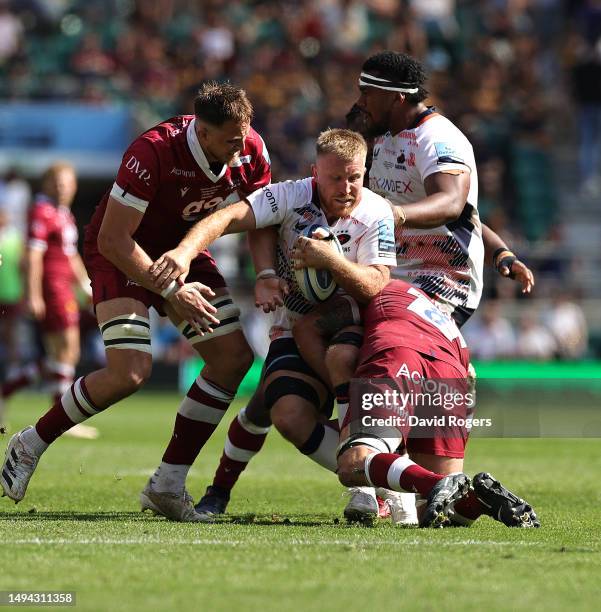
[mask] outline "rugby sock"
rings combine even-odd
[[[175,492],[179,493],[183,490],[187,476],[191,466],[189,465],[174,465],[162,462],[155,472],[152,479],[153,483],[153,489],[159,492]]]
[[[80,423],[97,414],[104,409],[96,406],[91,400],[85,384],[85,377],[79,377],[69,388],[54,404],[48,412],[39,419],[35,427],[38,434],[43,441],[50,444],[61,435],[76,424]]]
[[[230,424],[227,435],[223,452],[212,484],[223,489],[231,490],[251,459],[261,450],[270,427],[260,427],[251,422],[246,415],[246,410],[244,407]]]
[[[31,427],[24,431],[20,436],[21,441],[32,450],[34,455],[35,455],[39,458],[48,447],[50,445],[44,441],[39,435],[35,427]]]
[[[177,414],[172,437],[162,459],[163,463],[173,466],[191,466],[200,451],[218,425],[234,397],[234,394],[207,380],[200,374],[192,385],[180,406]],[[172,491],[180,491],[185,481],[185,474],[184,479],[180,481],[172,479]],[[178,472],[180,479],[183,473],[183,469]]]
[[[69,364],[62,363],[50,360],[46,360],[44,368],[45,372],[45,377],[47,381],[47,389],[54,401],[59,400],[62,395],[67,392],[73,382],[73,378],[75,373],[75,368]]]
[[[14,393],[35,383],[39,376],[39,368],[36,363],[31,363],[19,368],[13,369],[8,372],[6,380],[2,386],[1,391],[2,398],[7,399],[11,397]]]
[[[367,457],[365,464],[365,474],[369,482],[374,486],[379,486],[397,491],[414,493],[418,493],[424,497],[427,497],[432,488],[443,476],[427,470],[410,460],[408,456],[389,453],[376,453]]]
[[[336,400],[338,411],[338,422],[341,429],[349,407],[349,393],[350,383],[345,383],[335,387]]]
[[[468,495],[459,500],[455,503],[451,517],[452,522],[459,524],[468,526],[469,525],[483,514],[490,515],[490,509],[481,502],[476,495],[473,489],[470,489]]]
[[[330,421],[325,425],[317,422],[314,428],[308,439],[298,450],[323,467],[333,472],[337,471],[337,464],[336,451],[339,440],[338,421],[335,419]]]

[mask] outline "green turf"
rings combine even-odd
[[[347,526],[337,521],[346,500],[335,478],[300,455],[273,433],[236,488],[228,522],[212,525],[176,524],[138,513],[137,497],[170,436],[177,396],[143,393],[114,408],[94,421],[102,433],[99,441],[60,440],[42,459],[25,500],[16,507],[6,499],[0,500],[0,590],[76,590],[78,610],[419,610],[598,609],[601,593],[601,486],[601,440],[472,440],[466,465],[469,474],[486,468],[535,505],[544,526],[539,530],[511,530],[485,517],[469,529],[424,530],[395,528],[387,523],[371,529]],[[190,492],[197,498],[212,476],[224,436],[225,422],[200,457],[189,479]],[[9,417],[13,429],[32,422],[45,406],[42,396],[26,395],[12,401]]]

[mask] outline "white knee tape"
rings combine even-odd
[[[112,318],[99,326],[104,343],[106,349],[125,349],[151,353],[151,345],[150,322],[148,318],[133,314],[128,314]]]
[[[187,321],[183,321],[178,325],[178,329],[190,344],[194,345],[199,342],[205,342],[217,337],[229,334],[242,328],[239,320],[240,312],[239,308],[234,304],[230,294],[225,294],[214,298],[209,302],[218,309],[214,316],[220,321],[219,325],[213,325],[213,332],[200,336]]]

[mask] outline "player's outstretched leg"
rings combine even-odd
[[[197,513],[213,516],[225,513],[230,497],[232,489],[252,458],[261,450],[270,428],[270,422],[269,413],[265,410],[262,391],[259,387],[248,405],[239,412],[230,424],[221,458],[212,483],[206,490],[204,495],[195,506]]]
[[[468,496],[456,503],[453,509],[452,520],[455,524],[468,525],[483,514],[487,515],[509,527],[528,528],[540,528],[540,522],[533,508],[525,501],[507,489],[489,473],[482,472],[475,475],[472,482],[472,488]]]
[[[464,474],[441,475],[430,471],[414,463],[408,456],[387,452],[388,444],[383,440],[373,436],[362,438],[349,438],[342,447],[338,460],[338,475],[342,484],[348,486],[363,486],[368,485],[393,489],[392,490],[419,493],[427,502],[419,521],[420,527],[441,527],[450,522],[449,515],[452,510],[453,503],[464,497],[469,491],[470,479]]]
[[[15,434],[9,443],[4,463],[0,469],[0,482],[5,494],[16,502],[23,499],[30,480],[41,456],[54,441],[75,425],[83,422],[139,389],[149,377],[151,369],[150,334],[147,309],[140,303],[129,300],[114,299],[110,302],[100,303],[96,306],[100,327],[106,342],[108,336],[112,341],[107,352],[107,366],[78,379],[68,389],[38,421],[34,427],[28,427]],[[132,336],[141,341],[134,345],[130,341]]]
[[[23,499],[30,479],[34,472],[38,462],[39,456],[27,445],[22,441],[22,435],[33,427],[28,427],[12,436],[6,450],[4,463],[1,470],[0,477],[0,483],[3,489],[3,496],[7,496],[17,503]]]
[[[178,410],[171,439],[163,455],[161,463],[140,495],[142,510],[149,509],[177,521],[209,522],[215,518],[213,514],[197,513],[190,498],[192,510],[190,514],[185,485],[188,473],[198,454],[218,426],[234,397],[238,386],[252,363],[253,354],[241,330],[238,317],[239,311],[224,290],[216,290],[217,296],[211,301],[218,309],[216,315],[222,322],[212,333],[201,337],[194,332],[186,322],[179,321],[174,313],[167,309],[169,316],[204,360],[206,365],[191,387]],[[180,495],[185,507],[180,510],[172,508],[171,497]]]

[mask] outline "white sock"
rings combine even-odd
[[[31,452],[39,458],[49,446],[39,435],[35,427],[30,427],[22,432],[20,435],[20,439],[23,443]]]
[[[184,489],[187,476],[191,466],[182,464],[172,464],[161,462],[153,477],[153,487],[156,491],[160,492],[181,493]]]

